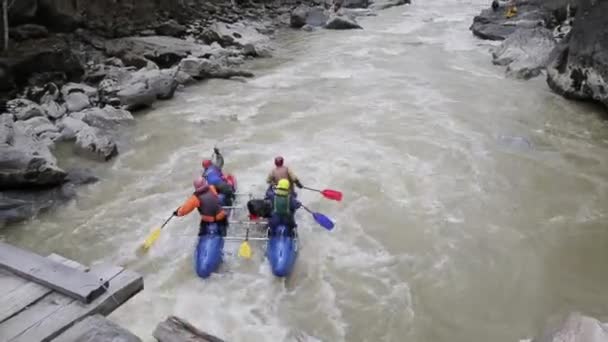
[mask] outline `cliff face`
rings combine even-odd
[[[598,101],[608,106],[608,15],[608,0],[580,0],[574,26],[569,36],[560,47],[556,57],[548,68],[548,75],[547,82],[552,89],[566,97],[582,100],[589,100]]]

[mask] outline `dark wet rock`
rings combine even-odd
[[[306,21],[307,15],[311,8],[309,6],[305,5],[302,4],[295,8],[291,13],[290,22],[290,26],[294,28],[300,28],[306,25]]]
[[[507,65],[507,74],[518,78],[527,79],[538,76],[544,68],[548,65],[551,53],[556,46],[556,42],[551,31],[541,27],[532,29],[521,29],[508,37],[493,53],[493,63],[497,65]]]
[[[225,67],[214,61],[206,59],[192,57],[183,59],[180,63],[179,69],[192,77],[196,79],[217,78],[246,77],[254,77],[251,72],[239,70],[233,68]]]
[[[18,41],[48,37],[49,33],[46,27],[40,25],[32,24],[25,24],[15,27],[11,28],[9,32],[10,33],[10,37]]]
[[[603,323],[592,317],[584,316],[579,313],[572,313],[561,322],[555,326],[549,325],[543,335],[532,340],[532,342],[603,342],[608,341],[608,324]]]
[[[83,93],[89,98],[97,96],[97,89],[93,87],[86,84],[78,83],[67,83],[61,88],[61,92],[64,98],[73,93]]]
[[[25,85],[29,80],[31,76],[38,74],[43,76],[37,81],[43,84],[54,81],[58,78],[70,80],[80,79],[84,73],[84,65],[76,53],[72,50],[67,41],[59,37],[50,37],[48,38],[25,41],[9,51],[5,56],[0,58],[0,65],[6,65],[10,73],[14,78],[17,85]]]
[[[158,324],[153,333],[154,338],[159,342],[185,342],[189,341],[194,342],[224,342],[223,340],[215,336],[206,333],[200,330],[183,319],[175,316],[169,316],[165,321]]]
[[[8,112],[14,115],[16,120],[25,120],[29,119],[33,117],[41,116],[45,116],[46,114],[44,110],[41,106],[30,100],[24,99],[14,99],[7,102]]]
[[[608,106],[608,37],[607,33],[608,27],[608,2],[584,0],[579,3],[574,26],[568,38],[564,40],[556,51],[554,58],[547,69],[548,76],[547,81],[552,90],[568,98],[591,101],[596,101]]]
[[[370,4],[369,0],[343,0],[342,3],[341,7],[346,8],[367,8]]]
[[[60,91],[59,93],[59,88],[53,83],[47,83],[44,87],[44,92],[40,98],[39,97],[39,101],[42,105],[43,104],[56,101],[59,99]]]
[[[112,56],[118,57],[125,61],[122,57],[126,55],[131,54],[142,56],[154,62],[161,68],[168,68],[178,63],[182,59],[190,55],[197,56],[202,56],[209,52],[209,47],[173,37],[161,36],[152,36],[148,37],[130,37],[110,40],[106,42],[106,53]]]
[[[376,0],[371,4],[370,8],[374,10],[382,10],[387,9],[393,7],[401,6],[406,4],[410,4],[412,2],[409,0]]]
[[[88,157],[100,159],[105,161],[109,160],[118,154],[118,150],[116,144],[110,136],[98,128],[89,126],[87,125],[80,130],[76,135],[75,148],[76,153]]]
[[[327,29],[343,30],[346,29],[362,29],[362,27],[356,22],[354,18],[351,18],[343,16],[331,16],[325,27]]]
[[[55,120],[59,119],[67,113],[67,109],[64,105],[60,105],[60,104],[54,101],[50,100],[45,102],[41,106],[44,110],[48,118]]]
[[[186,34],[187,27],[178,23],[174,20],[168,20],[155,28],[156,34],[163,36],[181,37]]]
[[[87,95],[81,92],[73,92],[64,97],[64,98],[68,112],[75,112],[80,111],[87,108],[91,106],[91,104]]]
[[[13,124],[12,120],[3,115],[0,124],[0,136],[5,141],[0,141],[0,190],[4,190],[27,187],[36,187],[55,186],[63,183],[67,174],[57,166],[55,157],[51,153],[48,145],[44,143],[34,134],[33,130],[22,124]]]
[[[518,14],[511,18],[505,18],[505,10],[503,7],[496,11],[490,8],[483,10],[480,15],[476,16],[472,25],[470,28],[474,34],[480,38],[490,40],[503,40],[520,28],[525,28],[544,27],[551,19],[551,13],[537,3],[531,2],[523,2],[517,5],[518,10]]]

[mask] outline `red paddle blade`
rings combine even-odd
[[[342,193],[338,191],[334,190],[326,189],[321,192],[324,197],[329,199],[337,201],[341,201],[342,199]]]

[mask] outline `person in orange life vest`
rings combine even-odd
[[[303,188],[303,186],[293,171],[286,166],[284,166],[284,161],[283,157],[279,156],[274,159],[275,167],[269,174],[267,178],[267,182],[270,186],[270,188],[277,185],[281,179],[287,179],[290,183],[290,190],[295,196],[295,192],[293,188],[294,183],[299,189]]]
[[[228,225],[227,216],[221,204],[216,190],[214,186],[207,184],[207,182],[202,176],[193,181],[193,184],[195,191],[174,213],[175,216],[185,216],[197,208],[201,218],[199,236],[207,234],[207,228],[210,223],[217,223],[219,226],[223,236],[226,236],[226,229]]]

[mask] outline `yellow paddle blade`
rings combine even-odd
[[[252,252],[250,246],[247,241],[245,241],[240,245],[238,253],[239,256],[244,258],[247,259],[251,258],[252,254]]]
[[[142,248],[146,250],[150,248],[159,237],[161,232],[161,230],[160,228],[156,228],[144,241],[142,245]]]

